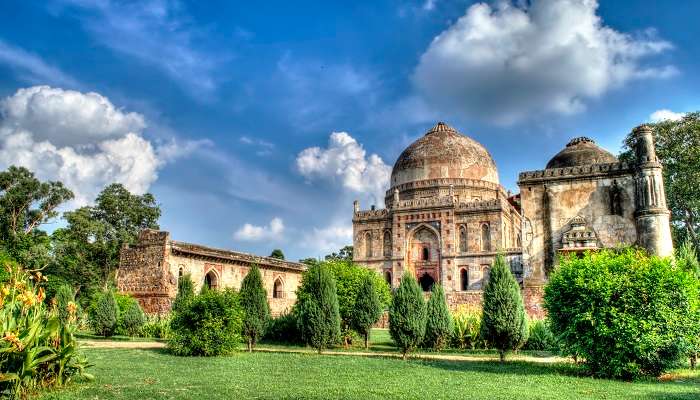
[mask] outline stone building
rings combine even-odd
[[[171,240],[169,232],[152,230],[143,230],[136,243],[122,248],[117,278],[118,290],[135,297],[147,313],[167,313],[177,293],[178,281],[184,274],[189,274],[197,289],[205,285],[211,288],[222,288],[231,287],[239,290],[243,279],[253,265],[259,265],[272,314],[279,315],[289,310],[296,300],[295,292],[301,280],[301,274],[307,268],[304,264],[232,251],[212,248],[199,245]]]
[[[638,165],[629,165],[621,162],[587,138],[575,138],[541,170],[521,173],[519,179],[520,195],[510,195],[499,183],[498,171],[492,157],[482,145],[443,123],[439,123],[402,152],[394,165],[383,209],[360,210],[358,202],[354,203],[353,226],[354,259],[381,273],[394,288],[405,271],[413,274],[427,292],[435,281],[444,286],[449,305],[479,304],[490,266],[498,251],[504,254],[516,278],[521,283],[528,312],[533,316],[542,315],[542,289],[560,254],[631,244],[637,244],[659,255],[669,255],[672,251],[668,211],[666,206],[660,165],[656,157],[650,127],[642,126],[635,129]]]

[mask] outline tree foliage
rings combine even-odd
[[[303,275],[301,284],[297,294],[297,303],[295,307],[299,329],[303,340],[308,344],[317,349],[319,353],[325,348],[336,343],[340,336],[340,317],[335,279],[332,273],[326,265],[319,264],[310,267]]]
[[[119,315],[119,309],[113,291],[107,290],[98,296],[93,306],[91,306],[89,314],[90,323],[96,334],[103,336],[111,336],[116,332]]]
[[[666,196],[671,215],[671,220],[675,243],[683,243],[687,237],[692,240],[696,247],[700,246],[700,112],[687,113],[680,121],[665,120],[651,125],[653,129],[657,155],[664,167],[663,173]],[[634,149],[635,139],[634,135],[630,134],[625,138],[622,160],[634,162],[635,157]]]
[[[338,252],[334,252],[330,254],[326,255],[324,259],[327,261],[346,261],[353,262],[353,246],[348,245],[341,248]]]
[[[262,277],[258,265],[254,265],[243,280],[240,292],[240,301],[243,311],[242,334],[247,343],[248,349],[250,352],[264,333],[270,318],[270,312],[269,305],[267,301],[267,293],[263,285]]]
[[[178,283],[178,290],[175,298],[172,304],[171,311],[173,312],[177,312],[195,296],[194,289],[194,284],[189,273],[179,278]]]
[[[285,260],[285,257],[283,251],[280,249],[275,249],[271,252],[270,257],[282,260]]]
[[[368,349],[370,331],[373,325],[378,321],[382,314],[384,308],[378,292],[376,280],[370,274],[366,274],[362,278],[360,286],[357,293],[353,312],[351,314],[351,327],[364,337],[364,349]]]
[[[437,351],[441,350],[448,346],[453,334],[453,320],[447,304],[444,291],[441,285],[435,284],[432,289],[431,296],[426,305],[426,327],[424,341],[424,345]]]
[[[545,287],[544,305],[548,313],[553,333],[559,338],[565,352],[570,355],[582,358],[592,373],[599,376],[629,379],[644,375],[657,376],[675,364],[687,351],[689,344],[688,339],[697,320],[700,296],[697,279],[683,269],[673,265],[671,259],[650,256],[641,250],[622,249],[617,251],[609,250],[586,254],[583,258],[570,257],[563,259]]]
[[[690,240],[686,240],[681,247],[677,248],[675,257],[678,267],[692,275],[698,280],[700,280],[700,260],[695,248]],[[698,312],[695,318],[695,322],[691,325],[688,340],[688,354],[692,368],[696,367],[698,358],[700,355],[700,306]]]
[[[488,341],[489,345],[498,350],[501,361],[505,360],[506,351],[516,350],[526,342],[528,334],[527,319],[519,286],[512,274],[502,254],[497,254],[489,274],[489,280],[484,290],[483,299],[483,310],[481,328],[481,337]]]
[[[426,321],[426,316],[425,303],[422,291],[413,275],[407,271],[403,276],[400,284],[393,297],[389,311],[389,329],[391,337],[398,348],[401,349],[404,360],[409,352],[421,344],[425,333]]]

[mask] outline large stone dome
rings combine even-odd
[[[462,178],[484,181],[499,185],[498,172],[494,161],[489,153],[481,144],[457,131],[443,122],[439,122],[424,135],[405,149],[398,158],[392,170],[391,183],[392,188],[404,184],[423,180],[445,178]]]
[[[580,137],[572,140],[567,144],[565,148],[553,157],[546,165],[546,169],[570,167],[585,165],[604,163],[612,163],[617,162],[617,158],[612,154],[596,145],[592,139],[585,137]]]

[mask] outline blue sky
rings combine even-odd
[[[402,149],[441,119],[484,144],[496,160],[503,185],[515,191],[518,171],[539,169],[574,136],[586,135],[616,154],[624,134],[640,123],[699,109],[700,28],[696,24],[700,3],[689,0],[675,2],[566,0],[497,1],[487,2],[453,1],[282,2],[61,0],[34,2],[5,0],[0,6],[0,167],[22,163],[43,179],[61,179],[78,194],[71,207],[89,203],[105,184],[118,180],[135,192],[152,191],[163,209],[161,225],[177,239],[266,255],[278,246],[292,259],[321,256],[351,241],[352,199],[360,199],[363,209],[380,202],[390,169]]]

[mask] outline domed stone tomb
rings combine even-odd
[[[592,139],[585,137],[579,137],[570,141],[565,148],[553,157],[547,164],[546,169],[572,167],[585,165],[609,163],[614,163],[619,160],[609,152],[597,146]]]

